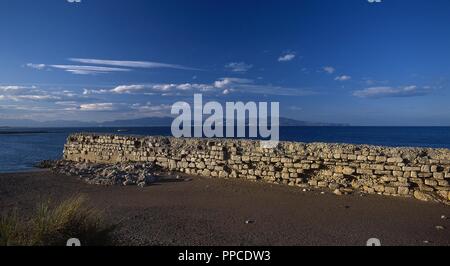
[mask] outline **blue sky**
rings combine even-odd
[[[450,0],[384,0],[380,3],[370,3],[366,0],[306,0],[290,1],[248,0],[244,1],[182,0],[82,0],[78,3],[65,0],[0,0],[0,118],[17,119],[29,118],[37,120],[75,119],[84,121],[132,118],[170,115],[170,105],[180,100],[192,101],[194,93],[203,93],[205,100],[228,101],[280,101],[281,116],[309,121],[347,123],[355,125],[388,125],[392,126],[419,125],[450,126],[449,86],[450,70]]]

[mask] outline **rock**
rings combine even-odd
[[[123,183],[124,186],[128,186],[135,185],[135,182],[131,180],[127,180],[124,182]]]
[[[423,192],[417,191],[414,192],[414,197],[419,200],[424,201],[434,201],[434,198],[430,195]]]
[[[352,175],[357,171],[354,169],[349,167],[345,167],[343,170],[343,174],[346,175]]]
[[[140,182],[138,185],[138,187],[143,188],[147,186],[147,183],[145,182]]]
[[[323,181],[319,181],[321,182],[318,182],[318,187],[323,188],[329,187],[328,186],[328,182]]]
[[[399,187],[398,190],[398,194],[403,195],[408,195],[410,191],[408,187]]]
[[[54,161],[49,160],[46,160],[42,161],[35,165],[36,168],[47,169],[49,169],[55,166],[56,162]]]
[[[441,219],[446,220],[447,218],[444,214],[443,216],[442,214]]]
[[[339,189],[335,189],[337,190],[333,190],[335,191],[333,192],[335,195],[342,196],[343,194]]]
[[[247,220],[246,219],[245,224],[253,224],[256,222],[252,220]]]
[[[445,230],[445,227],[440,225],[434,227],[438,230]]]

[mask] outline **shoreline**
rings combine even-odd
[[[357,193],[345,196],[337,196],[325,190],[315,189],[306,193],[294,187],[229,179],[218,179],[195,177],[184,182],[160,182],[144,188],[113,186],[98,186],[85,184],[76,177],[58,175],[46,170],[38,171],[0,174],[0,208],[2,212],[16,207],[26,216],[40,200],[49,198],[59,201],[78,194],[83,194],[88,197],[90,205],[105,211],[105,216],[108,222],[120,224],[116,235],[119,245],[153,245],[224,246],[259,245],[263,246],[310,245],[349,245],[364,246],[367,240],[374,237],[382,240],[383,245],[450,245],[450,219],[440,219],[443,215],[450,218],[450,207],[441,204],[417,201],[411,198],[389,197],[374,195],[361,195]],[[437,230],[435,226],[443,226],[445,230]]]

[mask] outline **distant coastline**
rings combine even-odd
[[[4,128],[77,128],[91,128],[100,127],[98,128],[107,127],[111,128],[118,127],[170,127],[174,118],[170,117],[149,117],[145,118],[107,121],[103,122],[89,122],[65,120],[45,121],[44,122],[32,120],[22,120],[0,119],[0,130]],[[284,127],[293,126],[352,126],[348,124],[301,121],[293,119],[281,117],[280,120],[280,126]],[[247,120],[245,124],[248,125],[249,121]]]

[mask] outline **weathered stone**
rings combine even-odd
[[[444,179],[444,173],[440,172],[434,172],[433,174],[433,178],[438,179],[442,179],[440,180]]]
[[[384,192],[385,191],[385,187],[382,185],[376,185],[375,187],[374,185],[374,190],[377,192]]]
[[[395,157],[391,158],[388,158],[387,161],[389,163],[402,163],[403,161],[404,160],[400,157]]]
[[[319,181],[317,185],[317,186],[321,188],[325,188],[328,187],[328,183],[324,181]]]
[[[397,194],[397,188],[395,187],[385,187],[385,188],[384,192],[388,194],[395,195],[393,194]]]
[[[345,167],[344,169],[343,167],[342,173],[345,175],[352,175],[357,171],[354,169],[349,167]]]
[[[428,165],[423,165],[421,168],[421,172],[426,173],[430,173],[431,171],[431,167]]]
[[[439,183],[435,180],[431,179],[426,179],[425,182],[426,185],[433,186],[437,186],[438,184]]]
[[[341,196],[344,194],[338,189],[335,189],[333,193],[336,195]]]
[[[398,187],[398,193],[401,195],[408,195],[410,191],[408,187]]]
[[[128,164],[153,162],[161,168],[187,174],[226,178],[239,178],[292,185],[307,184],[328,188],[332,191],[339,189],[342,193],[344,188],[350,188],[372,193],[376,192],[392,195],[412,195],[414,187],[422,193],[438,194],[442,198],[448,198],[450,171],[450,151],[443,149],[402,148],[377,147],[364,145],[332,144],[317,143],[311,144],[288,142],[282,142],[274,149],[261,148],[258,141],[242,140],[178,139],[167,137],[141,137],[80,134],[74,134],[69,137],[64,149],[64,159],[73,162],[85,162],[115,164]],[[89,170],[67,169],[67,173],[79,176],[93,184],[141,184],[146,175],[138,175],[139,171],[145,171],[137,167],[124,171],[97,173],[94,168]]]
[[[415,191],[414,193],[414,197],[419,200],[424,201],[432,201],[435,199],[432,196],[426,193],[418,191]]]
[[[435,190],[431,187],[423,184],[419,184],[419,187],[420,191],[432,192]]]

